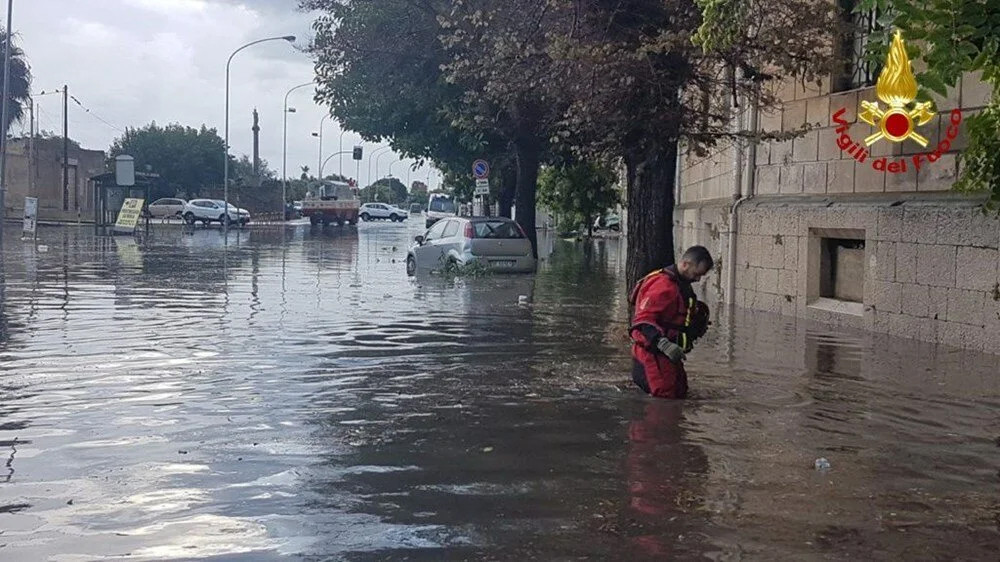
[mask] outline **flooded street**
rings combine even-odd
[[[94,237],[90,229],[42,227],[38,250],[18,240],[18,229],[5,229],[0,318],[0,560],[432,560],[707,559],[711,560],[996,559],[1000,541],[1000,380],[995,357],[751,313],[719,318],[688,363],[693,397],[685,402],[653,401],[631,387],[624,315],[623,251],[615,240],[578,243],[544,240],[538,275],[482,278],[405,277],[406,248],[424,221],[416,216],[406,224],[372,223],[353,229],[299,227],[231,233],[227,252],[219,229],[160,228],[148,242]],[[818,457],[830,459],[830,471],[814,470]]]

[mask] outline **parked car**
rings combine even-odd
[[[442,193],[430,193],[427,209],[425,223],[426,228],[430,228],[438,221],[442,219],[456,216],[457,212],[457,206],[454,197],[450,195]]]
[[[402,222],[408,218],[409,213],[395,206],[383,203],[364,203],[359,210],[359,216],[362,221],[379,220],[389,220],[395,222]]]
[[[190,226],[200,221],[206,226],[212,222],[218,222],[222,225],[227,219],[231,223],[245,225],[250,222],[250,214],[247,210],[238,208],[231,204],[227,204],[221,200],[203,199],[195,199],[188,202],[184,207],[183,218]]]
[[[417,203],[413,203],[412,205],[411,203],[409,210],[410,214],[421,214],[423,210],[422,206],[421,205]]]
[[[449,265],[464,266],[475,263],[481,264],[496,272],[533,272],[537,266],[533,255],[531,242],[517,223],[510,219],[501,217],[453,218],[440,219],[422,236],[417,236],[408,253],[406,265],[408,275],[414,276],[418,269],[428,270],[443,269]]]
[[[592,227],[596,230],[607,229],[617,232],[621,230],[621,221],[618,215],[614,213],[603,216],[598,216]]]
[[[182,217],[186,202],[185,200],[176,198],[161,198],[149,204],[147,208],[150,216],[155,218],[162,217]]]

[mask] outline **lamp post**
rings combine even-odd
[[[318,160],[317,173],[319,173],[319,168],[321,168],[323,163],[323,128],[325,121],[331,116],[328,114],[322,117],[320,122],[319,129],[318,133],[313,133],[313,136],[318,137],[319,141],[318,156]],[[322,175],[318,179],[323,180]]]
[[[391,148],[389,146],[385,146],[374,150],[369,155],[368,173],[367,178],[369,186],[370,185],[375,182],[372,182],[372,170],[371,168],[373,159],[380,153]]]
[[[382,178],[381,177],[378,172],[380,164],[380,161],[382,157],[388,154],[390,155],[392,154],[391,150],[390,152],[384,152],[380,154],[379,155],[376,159],[375,167],[376,171],[376,181],[377,181]]]
[[[344,153],[343,146],[343,142],[344,134],[348,131],[342,130],[340,137],[338,150],[341,155]],[[339,159],[339,174],[342,180],[344,179],[343,170],[343,161],[342,156]]]
[[[281,215],[283,218],[285,215],[285,206],[287,203],[287,131],[288,113],[295,113],[295,108],[288,108],[288,99],[290,94],[296,90],[312,85],[312,81],[295,86],[287,91],[284,98],[283,127],[283,147],[282,184]]]
[[[12,14],[13,0],[8,0],[7,13],[6,41],[3,68],[2,109],[0,119],[3,129],[3,135],[0,139],[0,244],[2,244],[2,224],[5,217],[6,173],[6,154],[7,120],[10,113],[9,107],[10,103],[9,93],[10,89],[10,70],[12,23]]]
[[[283,40],[291,43],[295,41],[297,37],[289,35],[289,36],[272,37],[258,40],[248,43],[236,49],[228,58],[226,68],[226,89],[225,112],[225,146],[224,169],[224,198],[225,204],[223,226],[226,242],[228,242],[228,215],[229,217],[228,200],[229,158],[229,124],[230,102],[230,71],[231,63],[236,54],[249,47],[257,44],[270,41]]]
[[[333,158],[338,156],[342,156],[344,154],[350,153],[353,151],[341,151],[336,153],[332,154],[324,160],[321,164],[319,171],[321,177],[326,164]]]

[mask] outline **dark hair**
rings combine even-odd
[[[686,250],[682,257],[682,259],[690,262],[696,265],[706,265],[708,271],[714,267],[714,261],[708,249],[703,246],[698,245],[690,247]]]

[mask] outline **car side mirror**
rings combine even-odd
[[[422,245],[424,241],[424,236],[418,235],[414,239],[417,244]]]

